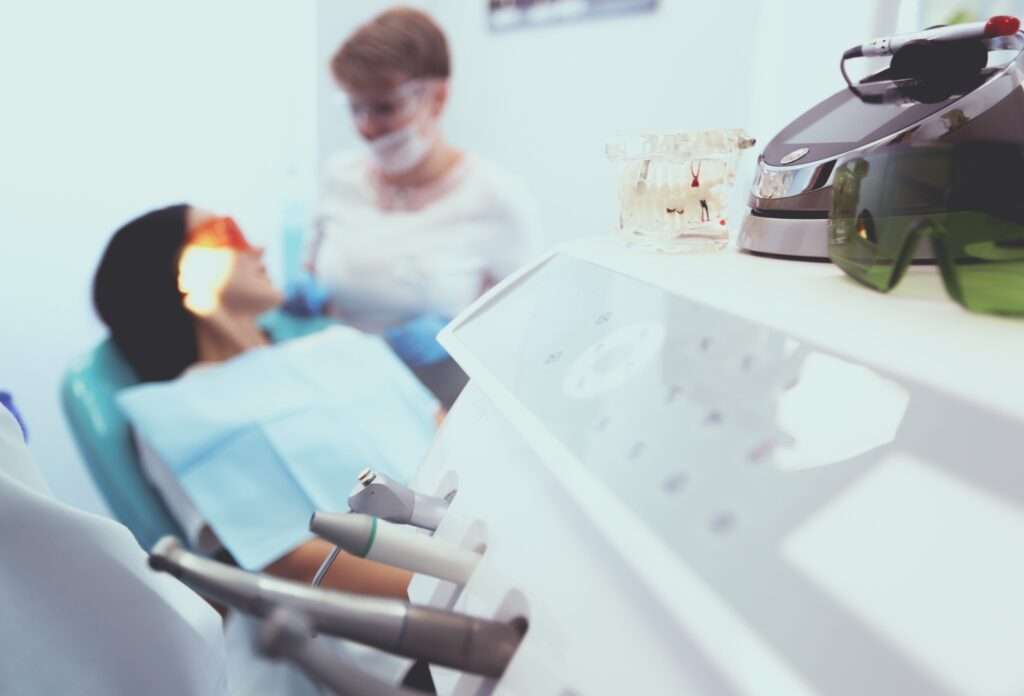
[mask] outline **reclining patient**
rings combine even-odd
[[[122,392],[117,399],[131,422],[147,478],[154,484],[193,546],[212,554],[221,545],[241,567],[308,583],[332,547],[308,534],[307,524],[313,510],[347,510],[346,499],[359,470],[370,465],[407,481],[427,452],[436,427],[437,402],[380,339],[340,326],[274,345],[257,319],[283,302],[262,264],[263,250],[250,245],[232,220],[181,204],[150,212],[118,229],[105,251],[94,279],[94,303],[120,351],[143,383]],[[402,570],[341,553],[323,581],[324,587],[404,598],[410,575]]]

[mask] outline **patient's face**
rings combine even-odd
[[[261,247],[242,252],[237,252],[234,266],[222,293],[221,302],[226,309],[251,314],[261,314],[278,306],[283,302],[283,295],[274,285],[269,276],[263,260],[264,251]]]
[[[233,314],[257,315],[280,305],[284,297],[271,281],[263,261],[264,249],[250,245],[230,218],[219,217],[202,209],[190,209],[188,217],[188,240],[179,261],[179,288],[185,297],[185,306],[198,316],[208,316],[220,310]]]

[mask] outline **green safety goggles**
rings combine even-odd
[[[836,164],[829,229],[829,255],[832,261],[856,281],[885,293],[900,281],[920,240],[929,237],[946,290],[958,302],[971,311],[999,314],[1024,314],[1024,145],[997,143],[972,143],[952,145],[896,146],[842,160]]]

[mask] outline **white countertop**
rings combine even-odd
[[[614,238],[572,242],[503,282],[452,322],[439,338],[472,379],[465,398],[459,400],[421,483],[431,491],[448,471],[461,481],[453,512],[491,527],[490,569],[465,588],[482,615],[493,615],[507,586],[533,603],[531,651],[573,626],[573,640],[561,648],[585,665],[658,649],[662,637],[635,635],[635,651],[586,637],[610,630],[598,614],[574,626],[586,603],[563,594],[541,611],[551,578],[524,572],[541,547],[579,550],[574,564],[596,563],[606,543],[619,558],[599,561],[601,577],[629,578],[658,604],[645,621],[674,623],[677,655],[701,655],[730,686],[698,688],[697,693],[787,694],[940,693],[954,683],[976,685],[979,673],[1006,684],[1024,683],[1018,661],[999,652],[1024,609],[1013,587],[1024,581],[1024,568],[1007,549],[1019,544],[1024,528],[1024,484],[1015,452],[1024,411],[1024,385],[1012,347],[1024,347],[1024,320],[972,314],[947,297],[935,267],[913,267],[898,289],[887,296],[858,285],[832,264],[760,258],[731,251],[704,255],[667,255],[630,249]],[[503,681],[500,693],[535,693],[542,660],[532,651]],[[553,538],[576,510],[602,542]],[[654,668],[649,679],[666,693],[702,668]],[[593,693],[606,692],[583,669],[564,674]],[[437,533],[458,543],[468,531],[443,524]],[[638,594],[613,599],[628,612],[644,605]],[[801,452],[809,467],[788,468],[786,453]],[[792,380],[791,356],[804,360],[799,380]],[[849,434],[852,451],[827,449]],[[990,579],[1009,579],[998,592]]]
[[[617,239],[605,238],[572,242],[558,251],[666,289],[671,293],[761,323],[884,372],[903,376],[1011,415],[1024,416],[1024,372],[1021,368],[1021,356],[1024,352],[1024,318],[991,316],[968,312],[946,294],[935,266],[912,266],[899,286],[886,295],[857,284],[833,264],[758,257],[730,249],[716,254],[694,255],[660,254],[629,249]]]

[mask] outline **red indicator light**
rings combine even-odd
[[[1020,20],[1012,16],[994,16],[986,22],[984,30],[984,36],[989,37],[1010,36],[1016,34],[1020,28]]]

